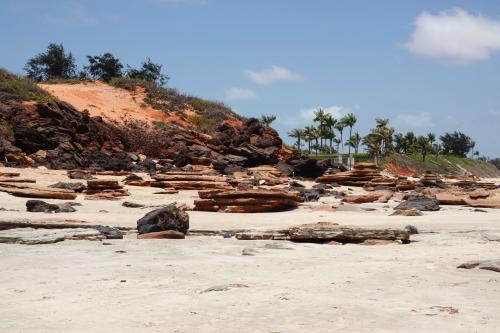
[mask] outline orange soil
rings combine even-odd
[[[134,92],[114,87],[98,81],[75,84],[39,84],[39,86],[58,98],[72,105],[80,111],[88,110],[91,116],[99,116],[108,121],[123,123],[129,120],[143,121],[149,123],[154,121],[173,122],[185,126],[190,124],[188,120],[183,118],[176,114],[167,114],[144,103],[145,92],[138,90]],[[186,115],[194,114],[193,110],[186,110]]]
[[[407,176],[412,176],[416,173],[416,169],[408,167],[400,167],[393,163],[388,163],[384,164],[384,167],[393,173],[398,176],[404,176],[409,177]]]

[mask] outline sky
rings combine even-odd
[[[293,141],[285,135],[289,130],[311,124],[314,110],[321,106],[338,118],[352,111],[359,118],[354,130],[364,136],[373,125],[375,117],[388,117],[398,133],[411,130],[420,135],[458,130],[472,137],[480,154],[492,157],[500,156],[499,134],[500,120],[500,1],[425,1],[294,0],[148,0],[136,1],[74,0],[16,1],[0,0],[0,28],[3,32],[0,53],[0,66],[20,74],[28,58],[43,51],[50,42],[62,43],[77,59],[80,66],[85,65],[85,56],[111,52],[125,64],[137,67],[147,58],[164,65],[165,71],[171,78],[168,84],[182,92],[208,99],[222,101],[244,117],[276,114],[277,119],[272,125],[288,143]]]

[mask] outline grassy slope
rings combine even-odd
[[[383,160],[386,162],[394,163],[400,167],[408,167],[416,169],[417,172],[422,173],[426,171],[430,171],[434,173],[445,174],[463,174],[468,172],[479,177],[500,177],[500,171],[493,164],[483,161],[467,158],[463,158],[455,156],[441,156],[437,157],[433,155],[427,156],[426,161],[422,163],[422,159],[421,155],[417,155],[405,156],[397,154],[393,154]]]

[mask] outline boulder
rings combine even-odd
[[[137,221],[138,234],[143,234],[160,231],[173,230],[186,234],[189,228],[189,217],[186,211],[177,207],[175,203],[152,211],[148,213],[143,217]]]
[[[465,205],[465,201],[466,197],[465,195],[458,195],[450,193],[444,192],[440,192],[435,195],[436,199],[438,200],[439,204],[446,205]]]
[[[439,201],[435,198],[428,197],[422,196],[408,196],[407,200],[402,202],[393,209],[398,210],[406,210],[415,209],[421,211],[437,211],[440,209],[439,205]]]

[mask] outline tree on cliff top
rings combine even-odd
[[[75,60],[71,52],[66,53],[62,44],[50,43],[47,48],[46,52],[38,54],[34,57],[29,59],[24,68],[27,73],[27,76],[37,81],[44,81],[54,79],[63,79],[74,78],[76,74],[76,67]]]
[[[90,65],[85,67],[85,68],[91,76],[95,78],[103,81],[108,82],[113,78],[118,77],[122,77],[122,72],[123,66],[118,58],[114,57],[114,55],[110,53],[105,53],[99,56],[87,56]]]

